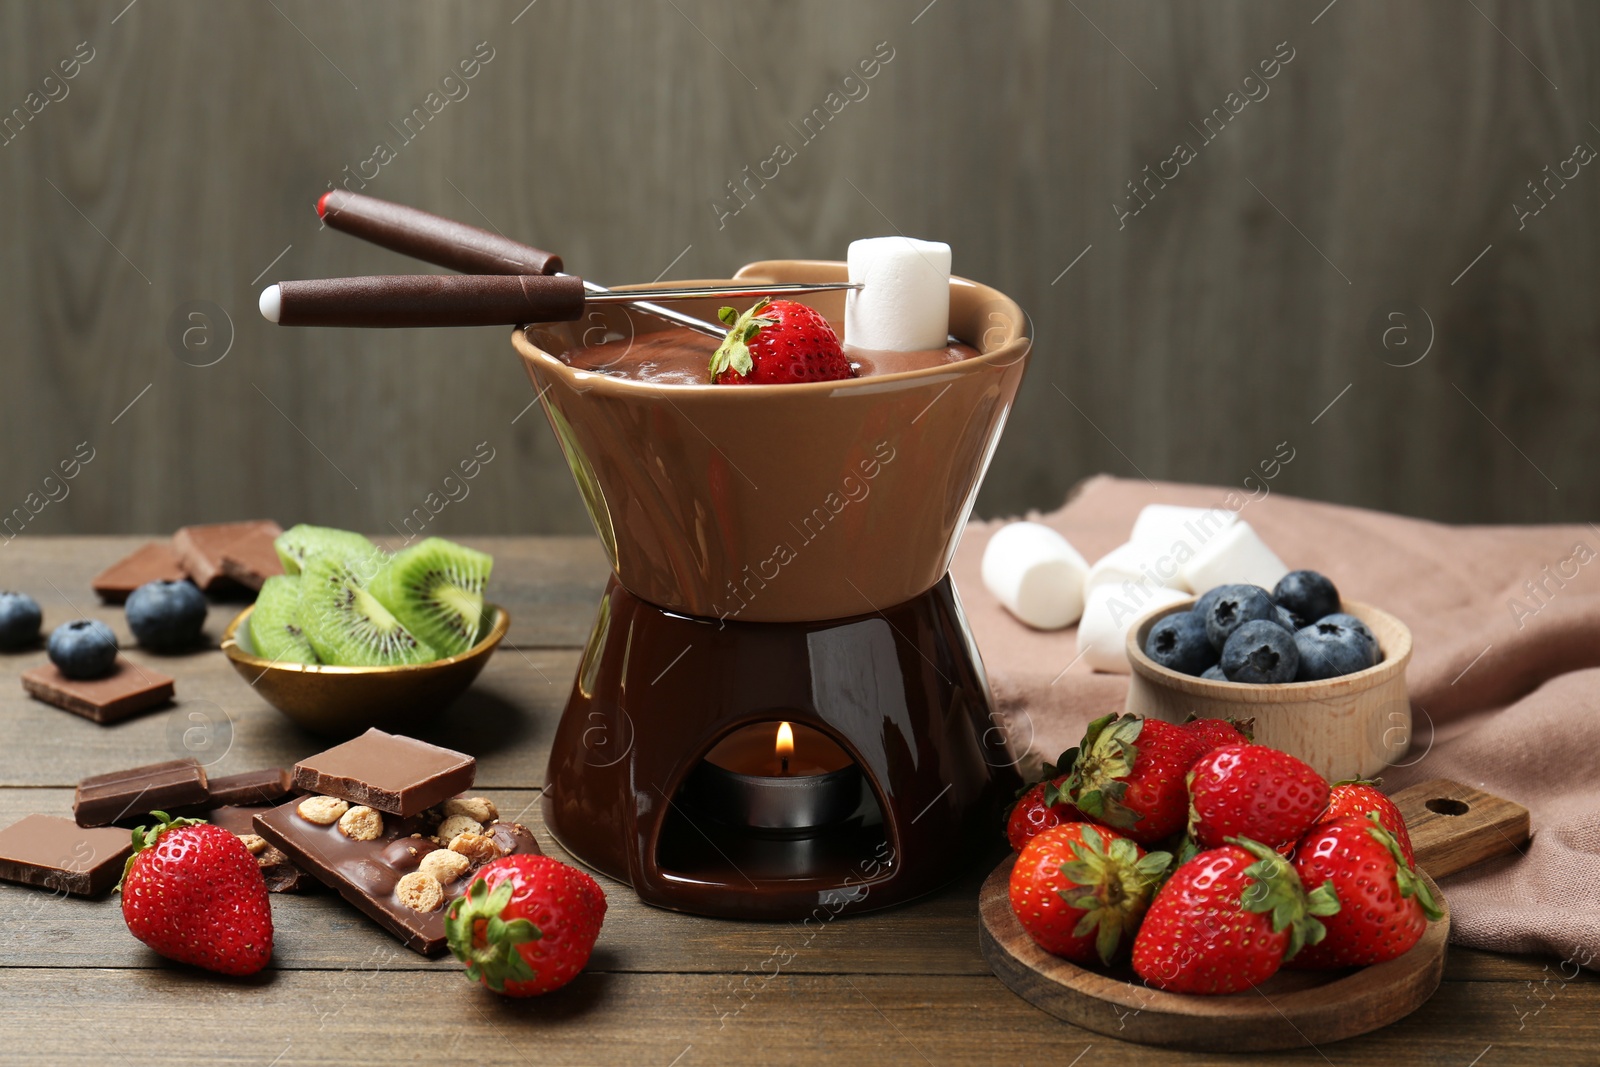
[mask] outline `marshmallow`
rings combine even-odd
[[[1148,545],[1163,551],[1172,551],[1177,544],[1187,544],[1192,552],[1237,520],[1237,514],[1221,507],[1200,508],[1155,504],[1144,507],[1136,519],[1130,538],[1131,542]]]
[[[1253,584],[1270,591],[1289,569],[1259,537],[1247,522],[1237,521],[1207,541],[1183,567],[1183,576],[1192,588],[1198,591],[1208,590],[1219,585],[1239,583]]]
[[[1077,633],[1078,655],[1094,670],[1109,673],[1129,674],[1131,670],[1126,653],[1127,634],[1142,617],[1154,610],[1189,599],[1187,593],[1163,587],[1150,587],[1128,591],[1113,585],[1100,585],[1089,591]]]
[[[1145,544],[1130,542],[1108,552],[1092,566],[1085,581],[1085,593],[1101,585],[1122,586],[1125,582],[1152,587],[1162,587],[1189,591],[1181,576],[1181,563],[1189,556],[1184,554],[1181,559],[1164,549]]]
[[[986,546],[981,565],[982,579],[987,589],[1019,620],[1039,630],[1058,629],[1077,621],[1083,610],[1084,580],[1089,568],[1086,561],[1063,536],[1048,526],[1031,522],[1012,522],[994,533]]]
[[[949,283],[951,267],[950,245],[896,236],[851,241],[847,252],[848,281],[863,284],[865,288],[846,292],[844,343],[866,349],[882,351],[912,351],[944,348],[949,335]]]

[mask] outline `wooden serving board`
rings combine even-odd
[[[1366,1033],[1396,1021],[1422,1005],[1437,989],[1443,970],[1450,924],[1449,905],[1433,881],[1487,858],[1522,848],[1529,835],[1528,813],[1522,806],[1455,782],[1439,779],[1406,789],[1393,797],[1406,818],[1418,865],[1445,914],[1405,956],[1370,967],[1330,972],[1284,970],[1253,990],[1226,996],[1201,996],[1164,992],[1145,985],[1126,965],[1109,972],[1092,970],[1045,952],[1024,931],[1009,906],[1008,883],[1015,856],[1009,857],[986,880],[980,892],[980,946],[991,969],[1011,990],[1048,1013],[1094,1032],[1137,1043],[1204,1051],[1255,1051],[1318,1045]]]

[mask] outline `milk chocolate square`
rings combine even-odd
[[[130,833],[126,830],[82,828],[65,818],[34,814],[0,831],[0,879],[81,896],[93,896],[107,891],[119,881],[125,860],[132,850]]]
[[[129,595],[143,584],[154,581],[178,581],[187,577],[170,541],[148,543],[102,572],[90,584],[104,603],[123,604]]]
[[[119,722],[170,702],[174,693],[174,679],[148,667],[141,667],[118,655],[112,674],[88,681],[68,679],[51,662],[25,672],[21,675],[24,689],[35,698],[102,724]]]
[[[283,768],[268,768],[263,770],[249,771],[227,776],[210,778],[208,802],[212,807],[233,806],[260,806],[280,803],[292,794],[289,772]]]
[[[156,811],[172,812],[187,806],[206,803],[209,798],[208,780],[204,769],[194,759],[181,759],[96,775],[82,780],[77,787],[74,800],[74,815],[79,826],[92,827],[123,823],[130,825],[152,822],[149,813]]]
[[[297,763],[291,784],[306,792],[337,797],[384,812],[404,816],[412,816],[470,787],[475,777],[475,759],[467,755],[407,737],[390,734],[374,728],[353,739]]]
[[[198,525],[183,527],[173,536],[173,544],[184,570],[202,590],[211,591],[226,579],[253,590],[259,590],[266,577],[284,573],[272,542],[283,530],[272,520],[257,520],[252,522]]]

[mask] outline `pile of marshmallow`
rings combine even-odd
[[[1272,589],[1290,570],[1249,525],[1228,509],[1149,505],[1140,512],[1127,542],[1090,565],[1062,534],[1037,522],[1013,522],[992,535],[982,559],[982,578],[987,589],[1019,620],[1036,629],[1055,630],[1077,623],[1078,656],[1094,670],[1127,674],[1126,634],[1140,618],[1154,610],[1189,599],[1194,593],[1237,582]]]

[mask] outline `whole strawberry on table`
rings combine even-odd
[[[452,902],[444,923],[450,951],[467,966],[467,975],[495,993],[515,997],[537,996],[560,988],[576,977],[588,960],[603,923],[607,902],[596,880],[579,869],[542,855],[511,855],[484,866],[465,894]]]
[[[132,831],[134,852],[127,862],[120,886],[124,919],[132,935],[162,956],[224,974],[240,976],[257,973],[269,962],[273,949],[273,927],[267,887],[258,864],[239,837],[226,829],[195,819],[173,818],[160,811],[151,813],[158,822]]]
[[[1010,874],[1009,899],[1020,926],[1045,950],[1081,963],[1111,965],[1128,960],[1137,976],[1154,988],[1183,993],[1224,994],[1250,989],[1283,968],[1335,968],[1375,964],[1407,953],[1442,913],[1416,866],[1404,819],[1396,805],[1367,781],[1329,783],[1309,765],[1287,753],[1251,742],[1248,723],[1193,719],[1184,725],[1110,714],[1090,723],[1080,746],[1045,768],[1045,779],[1024,792],[1008,816],[1007,837],[1019,854]]]

